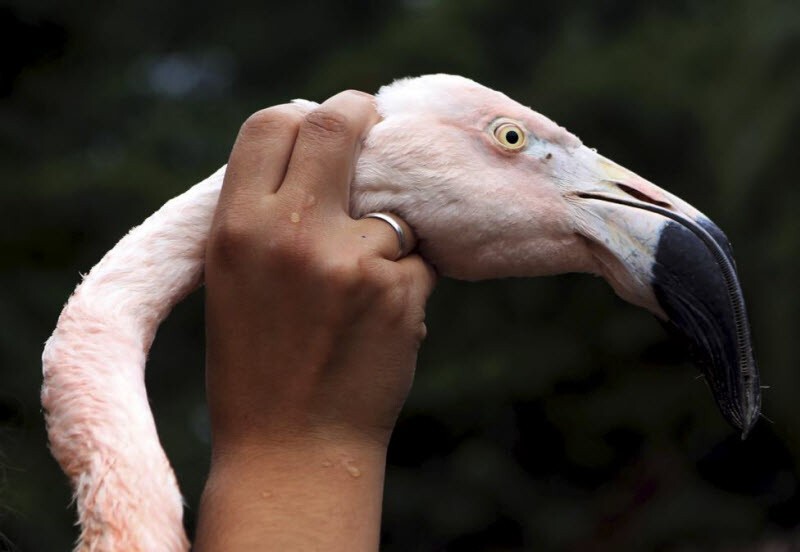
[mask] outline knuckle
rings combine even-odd
[[[381,307],[388,316],[395,318],[402,318],[410,305],[411,290],[414,284],[412,279],[406,271],[397,270],[393,263],[381,259],[367,258],[360,261],[361,282],[363,289],[367,291]]]
[[[407,334],[414,344],[418,347],[420,346],[427,336],[428,330],[425,321],[425,315],[424,308],[420,307],[415,307],[410,309],[409,308],[404,324]]]
[[[374,102],[374,97],[367,93],[359,90],[353,89],[347,89],[342,92],[342,95],[350,96],[354,100],[367,102],[372,103]]]
[[[428,332],[426,323],[423,321],[417,325],[415,337],[418,343],[422,343],[427,336],[427,332]]]
[[[379,278],[379,282],[383,290],[392,297],[405,297],[410,286],[410,282],[409,279],[405,273],[399,271],[387,269],[383,271]]]
[[[262,257],[271,266],[280,267],[291,272],[304,271],[313,260],[316,256],[311,235],[302,229],[273,223],[267,227],[266,232],[261,236],[260,243]]]
[[[252,238],[252,233],[250,227],[240,221],[230,219],[226,219],[218,223],[213,233],[210,244],[210,252],[214,261],[223,265],[228,266],[236,265],[242,256],[243,252],[247,251],[251,246]]]
[[[323,107],[314,110],[306,115],[302,124],[302,128],[310,134],[322,137],[335,137],[347,135],[349,131],[349,121],[347,115],[332,109]]]
[[[375,292],[384,293],[394,288],[398,283],[396,274],[384,264],[382,259],[370,256],[360,257],[358,264],[360,272],[362,273],[365,286]]]
[[[410,292],[409,287],[403,284],[404,277],[398,277],[396,281],[397,285],[387,288],[384,293],[384,304],[387,310],[394,313],[399,317],[405,316],[410,304]]]
[[[245,136],[256,136],[272,134],[279,131],[298,126],[302,120],[303,116],[297,109],[289,105],[280,105],[261,110],[253,114],[244,122],[240,131],[240,135]]]
[[[347,292],[360,288],[363,283],[362,273],[359,269],[358,264],[339,259],[334,261],[328,262],[324,268],[324,277],[326,284],[336,289]]]
[[[292,270],[303,266],[308,256],[306,250],[295,241],[284,236],[280,235],[265,239],[262,248],[262,254],[265,260],[272,266],[277,266]]]

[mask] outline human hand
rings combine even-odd
[[[308,114],[290,104],[259,111],[243,125],[232,152],[208,244],[206,261],[207,385],[213,444],[212,468],[201,511],[198,547],[221,537],[229,511],[264,511],[253,488],[280,493],[284,501],[267,506],[269,519],[278,520],[267,537],[263,533],[249,542],[274,542],[277,548],[302,544],[285,538],[287,524],[295,527],[304,547],[315,543],[334,550],[337,531],[342,545],[352,546],[354,535],[366,536],[365,542],[376,542],[379,526],[385,450],[398,414],[412,383],[418,349],[425,334],[424,307],[436,279],[432,270],[417,254],[398,259],[398,236],[386,222],[374,219],[353,220],[348,216],[349,188],[363,137],[379,119],[369,94],[347,92],[336,95]],[[412,231],[402,222],[407,237]],[[360,477],[359,487],[350,480]]]
[[[306,115],[295,105],[278,106],[257,113],[244,124],[231,155],[209,241],[206,267],[208,391],[215,442],[221,446],[267,439],[326,438],[372,439],[385,445],[411,385],[418,348],[425,334],[424,307],[434,283],[433,272],[417,254],[397,260],[399,238],[387,223],[374,219],[353,220],[348,216],[349,188],[362,139],[378,119],[371,95],[345,91]]]

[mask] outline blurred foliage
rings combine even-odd
[[[733,241],[748,301],[765,390],[763,420],[745,443],[726,426],[694,369],[650,316],[619,301],[602,281],[584,276],[479,283],[442,282],[429,307],[429,331],[415,385],[391,446],[383,530],[384,550],[749,550],[769,544],[788,549],[800,518],[800,422],[797,324],[800,272],[800,189],[796,181],[800,167],[800,3],[787,1],[705,0],[658,2],[415,0],[327,2],[201,1],[75,2],[21,0],[0,2],[0,33],[7,45],[0,54],[0,370],[0,533],[18,550],[66,550],[77,535],[67,482],[48,452],[38,396],[41,349],[66,298],[80,278],[129,227],[223,163],[239,125],[254,110],[296,97],[320,100],[346,87],[372,91],[398,77],[431,72],[459,73],[502,91],[559,121],[603,153],[685,198],[715,219]],[[186,525],[191,532],[208,461],[208,430],[204,403],[202,293],[179,306],[160,332],[149,363],[148,384],[159,431],[187,498]]]

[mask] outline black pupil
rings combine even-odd
[[[519,140],[519,135],[516,131],[512,130],[509,130],[506,134],[506,139],[509,144],[516,144]]]

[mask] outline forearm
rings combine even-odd
[[[305,550],[347,551],[378,550],[385,463],[385,449],[371,444],[346,444],[318,439],[298,445],[282,443],[251,447],[215,456],[201,502],[195,549],[200,552],[249,550],[280,551]]]

